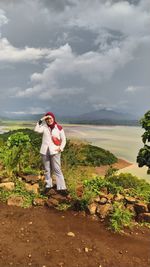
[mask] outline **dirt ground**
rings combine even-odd
[[[132,165],[134,163],[131,163],[123,159],[119,158],[118,157],[118,162],[113,164],[112,163],[112,167],[117,169],[119,170]],[[95,170],[98,175],[102,175],[102,176],[106,174],[107,170],[111,167],[108,165],[102,165],[104,166],[96,167],[95,166]]]
[[[69,211],[65,212],[52,209],[45,207],[34,207],[26,209],[7,205],[0,203],[0,267],[7,267],[11,266],[18,267],[58,267],[56,266],[64,267],[150,267],[150,229],[144,227],[140,228],[136,226],[133,230],[129,230],[124,234],[115,234],[108,230],[105,224],[94,220],[74,211]],[[68,236],[67,232],[73,232],[75,236]]]

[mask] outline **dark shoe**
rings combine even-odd
[[[57,192],[63,196],[67,197],[69,194],[69,193],[67,189],[63,189],[61,190],[57,190]]]
[[[48,195],[49,194],[51,189],[53,189],[53,187],[48,187],[44,189],[42,193],[44,195]]]

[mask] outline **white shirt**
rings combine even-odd
[[[48,148],[51,156],[52,155],[60,153],[60,152],[57,151],[58,148],[60,147],[60,148],[62,152],[66,144],[66,137],[63,129],[59,130],[56,124],[52,130],[46,125],[48,124],[43,124],[43,122],[40,126],[38,121],[34,129],[34,131],[39,133],[43,133],[41,149],[40,148],[40,153],[46,155]],[[56,138],[61,139],[61,144],[60,146],[55,145],[52,140],[52,137],[50,136],[58,137]]]

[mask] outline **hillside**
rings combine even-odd
[[[76,140],[68,140],[65,151],[62,156],[62,167],[69,194],[63,197],[56,187],[56,176],[52,174],[54,187],[46,194],[42,191],[45,185],[45,180],[39,153],[39,149],[41,142],[41,135],[27,129],[8,132],[2,135],[0,141],[1,146],[0,153],[0,206],[1,210],[0,217],[1,224],[0,231],[1,238],[0,251],[0,266],[6,267],[10,266],[21,267],[31,266],[36,267],[51,267],[56,266],[65,267],[93,267],[97,266],[106,267],[118,266],[123,267],[148,267],[149,263],[149,244],[150,230],[144,226],[149,227],[150,219],[150,185],[143,180],[129,174],[117,174],[115,168],[119,163],[114,155],[107,151]],[[103,177],[98,175],[98,171],[105,166],[105,174]]]

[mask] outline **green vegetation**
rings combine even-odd
[[[111,184],[112,184],[118,187],[121,187],[121,191],[124,191],[124,189],[128,189],[128,194],[131,196],[138,196],[140,199],[145,201],[148,202],[150,201],[150,184],[143,179],[140,179],[133,175],[129,173],[119,173],[121,174],[117,175],[116,174],[109,177],[107,177],[107,181]]]
[[[71,209],[71,204],[63,203],[61,203],[55,208],[61,211],[65,211],[69,209],[70,207]]]
[[[1,158],[4,164],[5,167],[6,165],[6,170],[8,170],[8,174],[12,174],[13,169],[14,170],[18,172],[19,172],[23,169],[26,158],[29,152],[30,146],[30,140],[29,136],[24,134],[21,132],[17,132],[8,137],[8,138],[5,145],[2,147],[1,152]]]
[[[42,169],[42,164],[40,154],[39,152],[41,144],[41,135],[29,129],[21,129],[19,130],[15,130],[5,133],[0,136],[0,145],[1,143],[0,152],[0,159],[4,165],[8,175],[16,174],[18,172],[22,172],[26,174],[35,174],[35,169],[38,174]],[[75,167],[84,165],[85,166],[98,166],[107,164],[111,164],[117,161],[117,158],[110,152],[100,148],[91,145],[78,142],[72,142],[71,140],[67,140],[67,144],[66,145],[65,150],[62,154],[62,165],[68,170],[71,166]]]
[[[35,194],[35,193],[31,191],[32,192],[27,191],[25,187],[25,183],[24,182],[19,180],[15,178],[13,180],[14,184],[15,182],[15,187],[13,191],[7,191],[3,189],[0,188],[0,201],[6,202],[9,197],[12,196],[19,196],[23,197],[23,203],[22,207],[24,207],[24,208],[32,206],[33,200],[36,198],[46,198],[39,194]]]
[[[130,227],[132,226],[132,222],[133,214],[132,212],[125,208],[122,202],[121,203],[117,202],[114,202],[113,205],[113,209],[111,213],[110,214],[110,228],[116,232],[120,232],[123,228],[124,227]]]
[[[5,171],[9,176],[14,175],[21,172],[21,173],[30,174],[35,174],[39,173],[42,168],[42,164],[39,152],[41,141],[41,136],[28,129],[25,129],[21,130],[14,130],[7,133],[2,134],[0,137],[0,145],[1,143],[0,152],[0,159],[5,168]]]
[[[8,131],[9,129],[9,131],[14,130],[22,129],[26,128],[33,129],[33,128],[35,124],[35,122],[34,121],[30,121],[16,120],[0,120],[1,127],[2,125],[4,129]]]
[[[150,146],[145,143],[150,142],[150,111],[149,111],[147,112],[146,112],[144,116],[140,121],[140,123],[145,130],[144,134],[142,136],[142,140],[144,144],[144,147],[140,149],[140,150],[137,157],[137,162],[139,167],[143,167],[144,165],[148,167],[147,174],[150,174]]]
[[[83,143],[78,141],[74,142],[72,140],[68,140],[64,151],[62,160],[63,160],[65,165],[68,164],[71,166],[77,166],[81,165],[88,166],[98,166],[110,164],[117,162],[117,158],[111,153],[110,152],[98,147],[90,145],[90,144]]]
[[[100,148],[76,140],[67,140],[66,148],[62,154],[62,168],[70,194],[72,198],[72,204],[61,204],[56,207],[60,210],[66,210],[75,205],[80,210],[87,210],[88,206],[93,200],[97,196],[101,195],[105,187],[107,192],[114,196],[120,194],[123,196],[129,196],[138,197],[138,199],[148,203],[150,202],[150,184],[145,181],[134,176],[129,173],[123,174],[117,174],[116,169],[112,168],[111,164],[117,161],[117,158],[110,152]],[[4,177],[8,178],[15,183],[15,189],[12,191],[7,191],[3,189],[0,189],[0,201],[7,201],[10,195],[23,197],[23,207],[29,207],[33,202],[36,197],[42,198],[42,196],[26,190],[24,182],[18,179],[19,174],[37,174],[42,173],[43,167],[39,151],[41,144],[41,135],[29,129],[22,129],[18,130],[14,130],[4,134],[0,135],[0,164],[1,166],[0,177],[4,178]],[[123,200],[118,204],[117,202],[113,202],[113,206],[112,210],[109,214],[110,227],[115,231],[120,231],[125,226],[129,227],[132,223],[133,215],[125,206]],[[93,172],[93,167],[104,165],[109,163],[110,167],[105,176],[106,177],[100,177]],[[41,190],[43,186],[42,180],[39,185]]]

